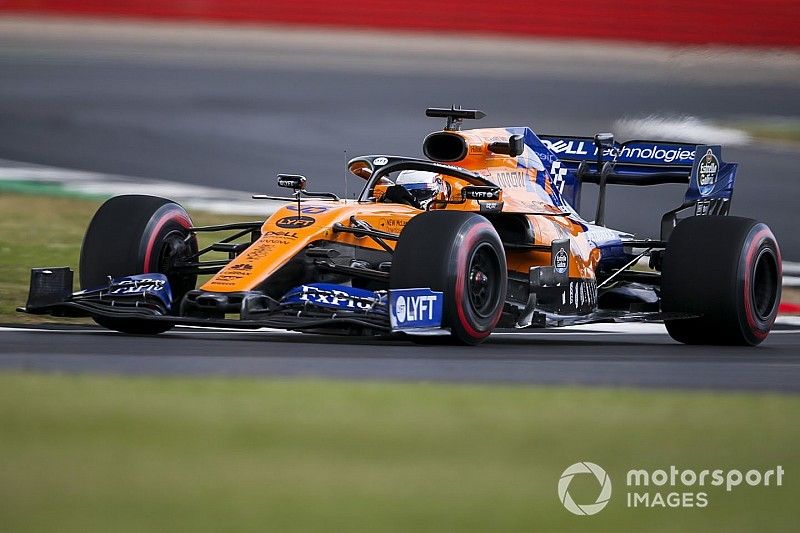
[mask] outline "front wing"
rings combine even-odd
[[[73,271],[66,267],[32,270],[29,297],[25,307],[19,308],[20,312],[68,317],[84,317],[161,322],[173,325],[251,329],[269,328],[302,331],[370,335],[396,333],[419,335],[449,334],[449,330],[442,327],[443,294],[426,288],[416,288],[374,292],[345,286],[317,283],[294,287],[278,301],[258,292],[229,294],[192,291],[180,302],[173,302],[168,280],[163,274],[153,273],[110,279],[107,286],[72,293]],[[236,313],[239,318],[226,318]]]

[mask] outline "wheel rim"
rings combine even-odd
[[[185,256],[189,256],[189,248],[185,242],[181,232],[176,231],[172,231],[163,237],[161,249],[158,258],[157,269],[161,272],[168,272],[173,265],[176,259]]]
[[[158,255],[158,261],[155,271],[166,274],[172,270],[177,260],[189,257],[192,253],[191,246],[186,242],[184,233],[174,230],[164,236],[162,240],[162,245]],[[173,291],[182,289],[182,285],[186,284],[191,276],[184,276],[173,274],[167,276]]]
[[[776,257],[770,248],[764,248],[759,253],[755,261],[753,273],[753,279],[750,296],[753,303],[753,309],[760,320],[766,320],[773,312],[776,304],[777,296],[778,270]]]
[[[498,296],[499,262],[494,248],[489,243],[483,243],[474,250],[471,256],[467,273],[467,291],[472,309],[479,316],[485,318],[491,316],[495,310]]]

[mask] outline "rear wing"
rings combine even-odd
[[[721,155],[721,146],[639,140],[628,141],[621,143],[613,142],[598,148],[593,137],[572,137],[543,135],[538,137],[555,158],[550,170],[552,178],[562,195],[575,209],[579,208],[581,184],[594,183],[601,187],[596,224],[603,225],[604,189],[607,184],[642,186],[673,183],[686,185],[683,204],[663,216],[661,238],[666,241],[676,222],[677,213],[690,207],[695,207],[695,215],[728,214],[735,183],[737,164],[724,162]],[[601,160],[598,159],[598,150],[602,150]]]

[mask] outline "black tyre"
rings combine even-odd
[[[504,249],[496,231],[486,218],[473,213],[434,211],[415,216],[402,231],[393,256],[389,288],[406,288],[427,287],[444,293],[443,326],[451,329],[450,341],[471,345],[479,344],[493,331],[501,315],[506,295],[507,271]],[[429,337],[414,337],[424,343]]]
[[[109,199],[98,210],[91,221],[84,238],[81,252],[79,272],[81,289],[89,289],[105,285],[109,278],[153,272],[159,272],[167,275],[176,306],[187,292],[195,288],[197,275],[178,275],[170,270],[176,260],[187,257],[197,251],[197,241],[187,230],[193,225],[188,215],[180,205],[163,198],[140,195],[125,195]],[[106,328],[133,334],[157,334],[173,327],[168,323],[154,322],[132,319],[96,318],[96,322]]]
[[[686,344],[756,345],[765,339],[773,325],[778,311],[781,292],[781,261],[779,248],[773,234],[765,224],[746,218],[722,216],[698,216],[685,219],[678,224],[668,242],[662,266],[662,310],[668,312],[691,313],[701,315],[695,318],[665,321],[668,332],[673,339]]]

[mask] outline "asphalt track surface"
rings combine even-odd
[[[482,108],[489,116],[480,125],[529,125],[541,133],[588,134],[611,129],[615,119],[650,115],[695,115],[717,121],[752,115],[800,116],[800,70],[747,57],[711,61],[701,54],[685,60],[657,50],[640,52],[554,43],[536,46],[520,42],[447,41],[334,34],[268,32],[252,38],[184,39],[180,31],[167,30],[168,37],[109,30],[105,36],[71,30],[43,34],[0,19],[0,158],[274,194],[276,172],[296,172],[308,175],[313,188],[345,192],[343,165],[346,158],[363,153],[420,154],[421,138],[441,125],[423,116],[424,107],[455,103]],[[344,377],[350,378],[800,391],[800,332],[779,330],[757,349],[680,346],[651,325],[635,331],[608,327],[577,332],[499,333],[477,349],[419,346],[407,342],[307,336],[292,333],[177,330],[156,338],[129,337],[96,329],[0,330],[1,368],[146,374],[200,374]],[[800,240],[796,235],[799,151],[753,145],[726,149],[725,158],[741,162],[733,213],[766,221],[775,230],[787,260],[800,260]],[[646,235],[656,234],[661,213],[680,203],[682,188],[667,186],[645,189],[613,188],[608,197],[607,223]],[[584,211],[591,212],[594,191],[586,191]],[[346,188],[352,193],[360,184],[352,178]]]
[[[93,328],[48,329],[0,329],[0,368],[44,371],[137,374],[309,377],[554,385],[576,385],[799,392],[800,388],[800,329],[778,329],[759,348],[724,348],[684,346],[671,341],[660,325],[632,326],[606,325],[529,333],[497,333],[479,347],[419,346],[407,341],[323,336],[274,331],[240,332],[179,328],[158,337],[128,336]]]

